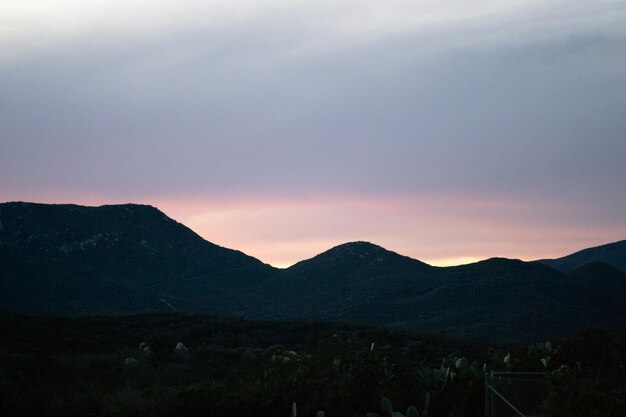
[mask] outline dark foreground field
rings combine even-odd
[[[570,394],[564,387],[563,378],[581,367],[599,369],[623,376],[626,350],[624,338],[597,332],[587,332],[561,342],[559,349],[543,343],[532,346],[502,346],[497,349],[436,336],[345,325],[293,322],[259,322],[188,315],[149,315],[116,317],[56,318],[3,315],[0,321],[0,416],[290,416],[295,401],[300,416],[314,416],[318,410],[324,410],[326,416],[364,416],[369,412],[381,413],[380,404],[382,396],[390,397],[397,411],[414,404],[422,415],[426,409],[429,416],[483,416],[484,370],[554,370],[555,391],[551,402],[566,405]],[[615,386],[611,395],[617,400],[604,404],[592,398],[599,413],[613,412],[624,398],[623,387]],[[560,409],[552,407],[551,416],[559,416]],[[174,350],[180,341],[187,349]],[[150,345],[149,349],[139,350],[140,343]],[[562,364],[570,365],[566,376]]]

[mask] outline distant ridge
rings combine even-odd
[[[588,327],[626,329],[626,274],[618,269],[625,241],[594,248],[554,261],[577,260],[559,271],[548,264],[552,261],[525,262],[500,257],[455,267],[434,267],[367,242],[352,242],[340,245],[285,269],[274,268],[240,252],[210,243],[152,206],[131,204],[91,207],[26,203],[0,203],[0,311],[28,314],[63,315],[123,315],[150,312],[198,313],[257,319],[298,319],[349,322],[397,327],[416,331],[441,333],[472,340],[497,341],[526,341],[567,333]],[[592,257],[594,262],[577,265]]]
[[[543,259],[537,261],[564,272],[568,272],[592,262],[602,262],[612,266],[626,273],[626,240],[616,242],[607,244],[585,249],[563,257],[555,259]]]

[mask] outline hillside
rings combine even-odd
[[[125,314],[149,311],[195,310],[233,314],[237,307],[226,302],[233,291],[239,292],[272,274],[274,269],[238,251],[223,248],[206,241],[186,227],[169,218],[154,207],[130,204],[113,206],[87,207],[72,205],[50,205],[26,203],[0,204],[0,305],[3,309],[15,312],[45,314]]]
[[[620,241],[595,247],[584,249],[575,253],[556,259],[545,259],[536,261],[542,263],[564,272],[568,272],[592,262],[601,262],[618,269],[626,274],[626,240]]]
[[[416,260],[388,251],[381,247],[367,242],[354,242],[337,246],[313,258],[297,263],[269,281],[265,286],[269,293],[276,294],[278,302],[272,308],[269,317],[279,318],[292,317],[331,320],[362,321],[369,323],[388,324],[394,317],[377,306],[414,294],[427,292],[438,286],[437,279],[433,273],[435,268]]]
[[[400,327],[422,332],[439,332],[464,338],[484,341],[505,340],[515,341],[569,333],[586,327],[621,328],[626,327],[626,301],[616,295],[626,290],[626,278],[619,271],[612,269],[615,274],[596,268],[565,274],[544,265],[516,260],[497,258],[457,267],[436,268],[385,250],[377,246],[360,242],[340,246],[290,268],[281,277],[283,303],[278,303],[268,318],[284,318],[288,317],[366,323]],[[602,297],[612,303],[598,301]]]
[[[68,315],[112,315],[175,311],[182,313],[214,314],[253,319],[289,320],[294,319],[360,323],[395,327],[423,332],[442,333],[468,339],[490,341],[522,341],[569,333],[588,327],[611,329],[626,328],[626,274],[613,266],[597,262],[584,265],[569,272],[560,271],[542,263],[496,258],[458,267],[434,267],[367,242],[354,242],[340,245],[284,270],[276,269],[238,251],[224,248],[207,241],[153,207],[133,204],[96,207],[23,203],[0,204],[0,310],[14,313]],[[610,248],[602,253],[618,253],[614,245]]]

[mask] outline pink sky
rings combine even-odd
[[[626,227],[600,224],[582,225],[575,220],[585,216],[566,207],[534,204],[526,202],[439,196],[379,198],[330,196],[289,200],[238,200],[210,203],[199,201],[181,203],[165,201],[161,202],[162,209],[210,241],[245,252],[275,266],[284,267],[313,256],[341,243],[363,240],[378,244],[390,250],[436,265],[451,265],[471,262],[496,256],[530,260],[548,257],[559,257],[587,247],[612,242],[626,237]]]
[[[546,203],[498,198],[480,198],[465,196],[426,195],[419,197],[393,196],[357,196],[322,195],[314,197],[187,198],[154,196],[134,202],[154,205],[171,217],[189,227],[207,240],[219,245],[240,250],[276,267],[286,267],[320,253],[336,245],[351,241],[369,241],[404,255],[435,265],[452,265],[466,263],[497,256],[527,260],[563,256],[581,249],[624,239],[626,235],[626,227],[599,221],[585,210],[563,203]],[[65,195],[56,197],[49,196],[37,202],[72,203],[91,205],[121,203],[129,201],[95,195]]]
[[[409,2],[401,0],[351,2],[345,0],[238,2],[94,0],[88,3],[62,0],[0,1],[0,201],[56,202],[95,205],[133,202],[152,204],[212,242],[243,251],[273,265],[286,266],[348,241],[366,240],[432,264],[459,263],[496,256],[526,259],[562,256],[577,250],[626,238],[626,9],[621,2],[582,2],[574,7],[562,0],[463,3],[452,1]]]

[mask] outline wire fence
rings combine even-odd
[[[556,409],[558,415],[586,416],[590,414],[611,417],[626,417],[626,379],[622,373],[611,375],[607,371],[577,370],[573,372],[566,372],[548,377],[548,373],[536,372],[490,372],[485,374],[485,417],[542,417],[546,411],[552,416]]]
[[[542,415],[542,404],[547,396],[547,392],[546,373],[534,372],[491,372],[485,374],[485,417],[537,417]]]

